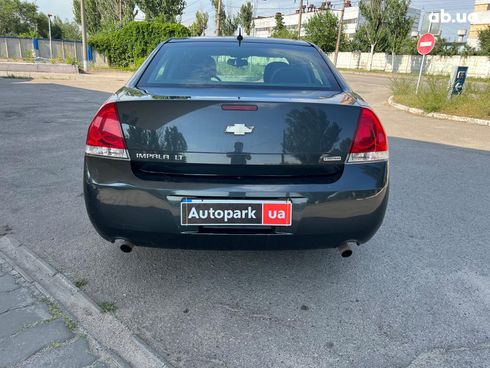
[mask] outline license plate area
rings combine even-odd
[[[292,205],[290,201],[286,200],[214,200],[192,199],[184,199],[181,203],[181,225],[184,226],[281,226],[291,226],[292,220]]]

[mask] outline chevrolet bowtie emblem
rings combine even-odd
[[[247,126],[244,124],[233,124],[235,125],[230,125],[226,127],[225,132],[226,133],[242,136],[253,132],[254,126]]]

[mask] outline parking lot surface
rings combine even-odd
[[[117,306],[116,316],[176,367],[487,367],[490,356],[490,255],[487,249],[490,224],[490,128],[416,117],[393,109],[386,104],[388,81],[383,77],[348,75],[347,80],[376,108],[390,135],[391,181],[390,201],[384,225],[370,242],[356,249],[350,259],[341,259],[336,250],[261,252],[186,251],[139,248],[127,256],[95,234],[85,213],[82,190],[82,165],[86,130],[91,117],[109,94],[82,83],[59,83],[48,80],[26,81],[14,79],[0,79],[0,154],[2,158],[0,181],[0,229],[26,244],[72,280],[87,279],[86,292],[97,301],[110,301]]]

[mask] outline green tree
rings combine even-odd
[[[185,7],[185,0],[137,0],[137,4],[145,14],[147,20],[157,20],[166,23],[175,23],[178,16],[181,16]]]
[[[392,56],[392,72],[396,71],[394,65],[395,59],[395,54],[399,52],[403,43],[408,37],[412,27],[413,19],[408,16],[408,11],[411,1],[409,0],[387,0],[385,13],[386,23],[387,38]]]
[[[81,40],[81,32],[79,26],[74,21],[70,22],[71,21],[65,20],[64,22],[60,20],[61,21],[58,25],[61,31],[61,38],[67,40]],[[58,17],[55,18],[59,19]]]
[[[51,18],[51,35],[53,39],[61,39],[64,37],[63,36],[62,32],[63,22],[60,17],[56,16],[55,16]],[[39,14],[43,17],[45,17],[46,16],[42,13]],[[49,36],[49,28],[47,32]]]
[[[81,40],[81,33],[78,25],[74,22],[70,22],[67,20],[64,22],[59,16],[54,16],[51,20],[51,35],[53,39],[77,40]],[[49,37],[49,33],[48,18],[46,14],[39,12],[37,18],[37,32],[31,37],[40,37],[45,38]]]
[[[448,43],[446,39],[441,37],[436,37],[436,42],[434,47],[432,51],[431,50],[431,55],[449,56],[448,55]]]
[[[286,29],[286,27],[284,23],[284,19],[282,13],[278,12],[275,15],[275,21],[276,23],[274,28],[273,29],[273,33],[282,31]]]
[[[293,39],[298,39],[297,32],[293,32],[287,29],[287,28],[284,23],[284,19],[282,13],[279,12],[275,14],[275,18],[276,24],[274,28],[271,36],[274,38]]]
[[[464,57],[466,57],[478,55],[478,51],[474,48],[470,46],[467,44],[465,44],[462,50],[460,50],[459,54]],[[490,55],[490,52],[489,54],[486,55]]]
[[[286,28],[283,29],[279,31],[273,31],[271,37],[275,38],[286,39],[298,39],[298,37],[297,32],[295,32],[291,31]]]
[[[253,7],[252,3],[249,1],[241,5],[238,16],[238,20],[239,24],[243,27],[244,30],[247,35],[250,35],[252,29],[253,19]]]
[[[233,36],[238,27],[238,21],[237,17],[234,17],[228,13],[225,17],[225,19],[221,27],[221,35],[226,36]]]
[[[417,48],[418,38],[414,37],[410,37],[405,39],[402,43],[400,47],[399,53],[402,55],[417,55],[418,53]]]
[[[96,0],[97,5],[99,12],[101,15],[101,21],[103,25],[112,25],[122,23],[124,24],[130,21],[134,20],[134,16],[133,12],[136,5],[136,0]]]
[[[41,12],[39,12],[36,17],[36,28],[35,30],[30,37],[37,37],[46,38],[49,36],[49,32],[48,19],[47,15]],[[57,31],[53,29],[52,31],[53,37],[54,39],[57,32],[58,33]]]
[[[15,36],[22,34],[35,33],[37,29],[37,7],[35,4],[28,2],[23,2],[19,0],[0,0],[0,34]]]
[[[313,42],[325,52],[331,52],[335,50],[339,23],[337,18],[331,11],[323,11],[315,14],[305,25],[305,36],[307,40]],[[341,40],[341,44],[345,42],[345,38]]]
[[[480,53],[486,56],[490,56],[490,27],[488,27],[488,28],[484,30],[479,32]]]
[[[101,14],[97,5],[97,0],[85,0],[85,9],[86,19],[87,31],[89,35],[93,35],[102,30]],[[73,11],[75,20],[77,24],[81,24],[80,5],[80,0],[73,0]]]
[[[349,45],[349,51],[364,52],[369,52],[370,50],[370,46],[367,34],[366,27],[362,24],[357,30],[352,39]]]
[[[366,37],[370,45],[370,60],[368,69],[371,70],[375,48],[381,39],[386,36],[386,27],[385,29],[386,16],[385,12],[386,4],[386,0],[360,0],[359,5],[361,15],[365,20],[364,29]]]
[[[195,21],[193,23],[190,27],[191,34],[194,36],[200,36],[204,35],[206,28],[207,30],[209,16],[207,12],[196,11],[195,17]]]
[[[112,30],[116,28],[116,26],[120,26],[121,20],[123,24],[133,20],[134,16],[133,12],[136,4],[136,0],[123,0],[119,3],[119,0],[85,0],[85,9],[87,26],[87,30],[90,35],[94,34],[103,30]],[[80,8],[80,0],[73,0],[73,11],[76,23],[81,25]],[[118,8],[120,3],[122,9]]]
[[[434,48],[431,52],[431,55],[450,56],[454,56],[459,54],[459,52],[460,46],[456,44],[449,42],[444,38],[438,37],[436,37],[436,43]]]

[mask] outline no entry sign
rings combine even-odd
[[[417,95],[419,90],[419,89],[424,67],[426,56],[427,55],[434,49],[436,40],[435,41],[435,37],[430,33],[428,33],[421,36],[418,42],[417,49],[420,54],[423,55],[421,63],[419,75],[417,83],[416,92]]]
[[[435,46],[435,42],[436,42],[435,38],[432,34],[428,33],[421,36],[418,42],[417,49],[420,55],[427,55],[432,51]]]

